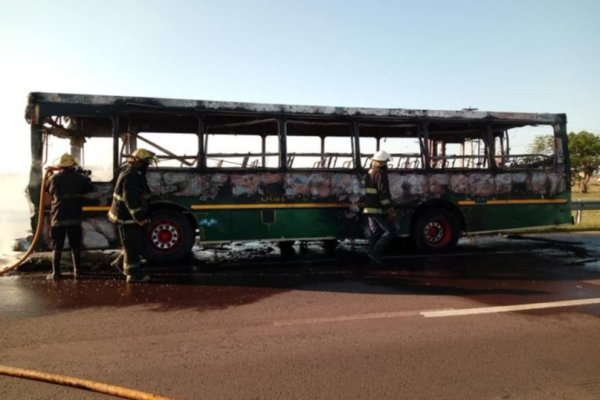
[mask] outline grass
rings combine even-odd
[[[531,229],[524,232],[528,233],[564,232],[596,231],[600,231],[600,210],[589,210],[587,211],[582,211],[581,223],[574,225],[564,225],[553,227]],[[572,200],[600,200],[600,182],[595,182],[595,181],[588,186],[588,193],[581,193],[576,185],[572,187]],[[573,211],[572,215],[575,219],[576,211]]]
[[[575,200],[600,200],[600,180],[597,180],[593,177],[592,180],[588,186],[588,193],[581,193],[576,185],[572,187],[572,198]]]
[[[566,227],[566,231],[580,231],[591,230],[600,231],[600,210],[590,210],[582,212],[582,219],[580,224],[569,226]],[[581,193],[576,186],[572,187],[572,200],[600,200],[600,182],[597,181],[588,185],[588,193]],[[574,217],[577,212],[573,212]]]

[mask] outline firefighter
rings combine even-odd
[[[44,190],[51,195],[51,237],[54,242],[54,247],[52,263],[52,273],[47,276],[48,279],[57,280],[62,278],[60,267],[61,258],[66,236],[68,239],[71,250],[74,278],[80,272],[82,237],[82,195],[94,190],[91,179],[79,169],[75,159],[71,154],[65,153],[51,169],[56,172],[50,177]]]
[[[141,265],[142,260],[141,256],[144,249],[146,229],[150,222],[148,210],[148,201],[150,193],[146,178],[146,171],[151,162],[157,162],[155,154],[143,148],[139,148],[128,157],[127,163],[120,172],[116,182],[111,208],[108,214],[109,219],[117,225],[122,248],[122,252],[112,264],[116,266],[122,263],[123,271],[127,278],[127,282],[144,282],[150,280],[150,276],[145,273]]]
[[[369,246],[368,257],[375,265],[383,265],[382,255],[397,234],[397,229],[395,221],[396,215],[392,203],[387,172],[387,164],[391,156],[385,150],[379,150],[372,156],[371,167],[365,177],[365,188],[366,192],[365,205],[363,212],[368,217],[369,233]]]

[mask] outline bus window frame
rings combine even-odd
[[[356,137],[356,130],[353,121],[344,119],[307,119],[292,118],[284,120],[283,131],[280,133],[285,142],[285,151],[283,155],[285,162],[285,170],[300,171],[308,171],[330,172],[334,171],[339,172],[350,172],[356,170],[359,166],[356,161],[356,155],[358,148]],[[289,153],[288,136],[300,137],[304,136],[309,137],[320,137],[320,151],[317,153],[305,153],[297,152]],[[310,132],[289,134],[289,124],[303,125],[323,128],[328,126],[347,127],[348,131],[345,133],[338,133],[330,132],[326,133],[318,132]],[[331,152],[325,152],[325,138],[329,137],[341,137],[349,139],[351,148],[350,153]],[[311,167],[293,167],[293,162],[296,156],[305,157],[309,156],[321,158],[320,165]],[[347,167],[330,167],[331,163],[335,157],[339,157],[350,158],[351,166]]]
[[[500,172],[505,172],[516,173],[520,171],[560,171],[569,166],[564,166],[565,142],[561,130],[560,124],[541,123],[535,124],[527,123],[510,125],[506,124],[501,125],[495,124],[490,124],[490,134],[492,138],[493,144],[492,162],[496,170]],[[548,127],[551,132],[546,135],[552,136],[554,145],[552,154],[538,154],[529,152],[521,153],[512,153],[504,154],[505,151],[511,149],[511,144],[509,130],[528,127]],[[502,148],[500,156],[496,154],[496,139],[500,139]],[[509,166],[501,165],[502,159],[511,159],[512,157],[516,160]],[[519,165],[519,159],[524,160]],[[531,160],[537,158],[538,160],[531,162]]]
[[[488,171],[505,172],[525,170],[562,170],[567,152],[559,123],[540,123],[535,125],[548,126],[551,130],[555,141],[554,154],[545,157],[553,160],[542,167],[525,166],[516,168],[506,168],[499,164],[497,153],[498,139],[506,140],[506,131],[512,129],[534,124],[515,121],[499,124],[492,122],[486,124],[486,133],[476,136],[485,144],[486,154],[476,157],[485,157],[487,164],[484,168],[432,168],[433,157],[430,151],[423,151],[431,140],[430,127],[431,123],[448,124],[446,120],[437,121],[425,120],[416,122],[409,120],[392,123],[363,120],[359,118],[341,119],[282,118],[270,115],[263,115],[249,122],[236,124],[248,126],[271,122],[276,124],[277,133],[231,133],[241,135],[246,134],[260,136],[262,143],[262,152],[251,154],[263,158],[262,167],[207,167],[206,143],[209,133],[205,123],[211,113],[176,113],[172,111],[134,110],[117,110],[112,115],[94,115],[87,113],[57,113],[44,117],[47,119],[68,118],[96,119],[109,121],[112,126],[113,150],[113,171],[123,165],[125,158],[120,145],[121,136],[128,133],[123,122],[132,116],[152,115],[156,117],[176,118],[180,117],[194,119],[196,128],[194,131],[172,132],[149,130],[145,132],[170,134],[170,133],[193,134],[197,136],[197,165],[178,167],[157,165],[162,170],[187,171],[251,171],[255,172],[266,171],[337,171],[341,172],[362,171],[369,169],[368,158],[364,165],[361,158],[372,154],[363,154],[360,149],[360,138],[375,137],[377,150],[382,149],[381,138],[386,137],[394,137],[401,138],[412,137],[418,140],[421,148],[420,158],[424,168],[398,168],[397,163],[389,167],[391,171],[405,172],[410,171],[428,173],[458,171]],[[331,157],[340,156],[351,158],[353,165],[349,167],[326,167],[321,166],[293,168],[287,162],[290,156],[307,155],[303,153],[289,153],[287,136],[304,136],[319,136],[321,143],[321,151],[310,155],[320,156],[325,160]],[[306,133],[289,135],[288,129],[289,124],[348,127],[347,133],[319,134]],[[385,134],[362,134],[362,127],[379,126],[386,128],[405,127],[409,126],[418,128],[417,134],[412,136]],[[348,137],[351,141],[352,153],[324,152],[325,137]],[[266,138],[270,136],[277,136],[279,148],[277,152],[266,153]],[[278,156],[278,166],[266,167],[264,159]],[[526,154],[509,154],[508,157],[533,156],[537,155],[528,153]],[[84,137],[110,137],[103,134],[84,135]],[[251,118],[244,114],[231,114],[234,116]],[[40,129],[44,132],[46,122],[42,122]],[[221,126],[233,126],[237,123],[226,123]],[[42,135],[58,136],[51,133],[43,133]],[[137,130],[133,135],[137,136],[141,131]],[[511,147],[509,142],[503,147]],[[113,173],[112,182],[117,177]],[[418,156],[410,153],[411,158]],[[499,130],[503,130],[503,134],[499,135]],[[239,153],[241,157],[247,153]],[[458,137],[465,138],[461,133]],[[394,153],[393,157],[399,156]]]
[[[254,172],[265,171],[277,171],[282,169],[281,158],[281,122],[279,119],[269,116],[243,122],[224,123],[219,125],[206,125],[206,118],[210,118],[212,114],[205,114],[200,117],[202,121],[201,125],[202,149],[202,156],[203,162],[200,168],[207,171],[214,171],[216,170],[230,172],[250,171]],[[212,134],[251,136],[259,136],[261,139],[261,152],[257,153],[208,153],[208,137]],[[208,166],[206,162],[209,156],[223,156],[244,157],[250,155],[254,157],[258,157],[262,159],[262,165],[258,167],[249,167],[245,165],[238,167]],[[209,128],[222,128],[243,127],[268,123],[275,122],[277,126],[277,134],[265,132],[263,127],[263,132],[209,132]],[[266,152],[267,145],[266,141],[267,137],[277,137],[278,145],[278,152]],[[274,167],[266,167],[266,158],[277,156],[278,165]],[[235,114],[232,116],[240,118],[245,116],[241,114],[239,115]]]
[[[422,167],[418,168],[398,168],[399,162],[393,162],[387,166],[389,171],[408,172],[425,172],[428,168],[428,156],[424,149],[424,145],[427,135],[427,121],[421,122],[416,122],[409,120],[405,121],[397,122],[391,124],[378,122],[364,121],[358,121],[356,127],[358,131],[357,138],[357,149],[358,147],[357,157],[360,162],[357,169],[364,171],[370,168],[370,160],[374,154],[366,153],[362,153],[359,147],[361,138],[374,138],[376,141],[376,151],[385,150],[389,152],[381,142],[381,138],[412,138],[417,140],[419,144],[420,153],[410,153],[409,155],[419,157]],[[398,128],[416,128],[416,135],[386,134],[361,134],[360,129],[362,127],[387,129]],[[407,156],[409,153],[395,153],[390,153],[392,157],[392,161],[399,156]],[[366,161],[361,161],[364,156]]]
[[[495,171],[496,167],[493,157],[493,142],[491,132],[491,124],[487,123],[472,128],[474,133],[439,132],[432,134],[431,129],[431,124],[439,121],[428,121],[426,128],[426,138],[424,141],[426,149],[426,166],[425,170],[429,173],[444,172],[449,173],[476,172]],[[433,155],[434,146],[441,142],[445,145],[454,143],[464,146],[467,141],[473,139],[477,139],[482,140],[484,147],[484,154],[480,155],[469,155],[447,156],[444,154],[440,156]],[[445,164],[441,167],[434,167],[433,163],[441,160],[445,163],[449,160],[474,160],[478,158],[484,160],[484,166],[475,168],[465,167],[446,167]],[[445,135],[455,135],[458,140],[443,140]],[[442,121],[442,125],[450,126],[449,124],[456,121]]]
[[[197,113],[175,113],[171,111],[144,110],[136,109],[119,110],[115,112],[113,126],[113,138],[114,142],[113,153],[113,163],[115,169],[119,169],[126,163],[127,157],[135,149],[149,146],[138,146],[138,137],[139,133],[163,134],[167,135],[172,134],[188,134],[197,136],[196,161],[196,165],[184,167],[152,165],[150,169],[158,169],[166,171],[197,171],[201,169],[204,158],[202,151],[202,137],[200,129],[201,123],[197,122],[201,119]],[[164,131],[149,129],[134,129],[131,120],[145,114],[155,116],[162,116],[174,118],[179,117],[192,119],[196,121],[196,131]],[[133,138],[133,145],[130,144],[130,149],[128,153],[124,151],[126,143],[121,136],[131,135]],[[124,127],[124,120],[127,120],[127,126]],[[140,138],[142,142],[147,142],[147,140]],[[152,147],[147,149],[152,151]]]

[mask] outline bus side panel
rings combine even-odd
[[[571,223],[571,217],[570,206],[567,204],[555,204],[550,203],[546,204],[484,205],[471,206],[462,208],[466,223],[466,230],[469,232],[494,231],[506,229],[515,229],[527,227],[543,226],[565,224]]]
[[[194,213],[199,231],[200,240],[207,241],[227,241],[231,240],[232,218],[232,212],[229,210],[217,210],[215,211]]]
[[[317,208],[266,209],[236,210],[229,211],[230,221],[230,230],[226,231],[224,224],[218,220],[217,212],[203,213],[208,214],[198,219],[203,229],[201,239],[207,241],[232,240],[266,240],[311,238],[354,237],[361,231],[357,217],[349,219],[345,211],[337,209]]]
[[[414,213],[414,207],[400,207],[396,208],[397,216],[396,220],[396,224],[398,229],[398,235],[403,236],[411,235],[410,229],[411,223]]]
[[[553,171],[521,171],[510,173],[502,172],[498,173],[483,171],[459,171],[428,173],[400,172],[390,171],[390,189],[394,204],[398,211],[398,222],[401,234],[408,234],[414,209],[421,206],[460,209],[464,222],[465,232],[476,232],[491,231],[557,224],[567,224],[571,222],[570,193],[566,174]]]

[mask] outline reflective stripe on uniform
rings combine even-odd
[[[363,209],[363,213],[366,214],[384,214],[383,209],[379,208],[372,208],[368,207]]]
[[[123,269],[126,275],[130,275],[133,269],[134,274],[137,270],[141,269],[140,268],[140,263],[124,263]]]
[[[387,199],[383,199],[385,200],[381,200],[380,202],[382,206],[385,206],[391,204],[391,200]]]
[[[378,194],[378,190],[375,188],[367,188],[365,189],[366,193],[367,194]]]
[[[130,223],[135,223],[135,220],[119,220],[116,216],[112,215],[114,216],[114,221],[121,223],[127,224]],[[127,209],[132,216],[136,213],[139,212],[144,211],[142,210],[144,209],[140,208],[131,209],[127,207]],[[113,192],[113,198],[118,201],[125,202],[124,198],[115,192],[114,194]]]
[[[126,220],[120,219],[110,211],[109,210],[108,215],[109,219],[113,222],[115,222],[121,224],[134,224],[136,223],[135,220],[131,219],[132,220]]]
[[[135,219],[129,220],[120,220],[115,216],[113,214],[114,221],[116,222],[128,224],[126,223],[135,223]],[[138,208],[132,209],[127,207],[128,212],[133,216],[135,213],[144,211],[143,210],[143,208]],[[113,193],[113,198],[118,201],[125,202],[124,198],[116,193]]]

